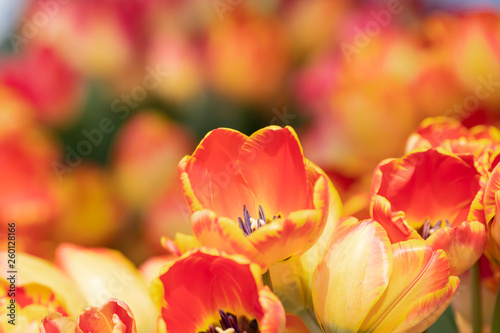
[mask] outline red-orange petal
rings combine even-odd
[[[310,208],[312,203],[310,193],[311,189],[308,185],[306,168],[303,153],[295,131],[290,127],[269,126],[252,134],[242,147],[238,159],[241,174],[250,188],[258,204],[262,205],[265,213],[271,216],[280,214],[285,216],[294,211]],[[251,215],[257,213],[257,207],[253,206],[253,210],[249,210]]]
[[[238,316],[243,315],[255,318],[260,322],[264,314],[264,308],[260,301],[259,291],[262,287],[262,283],[256,280],[261,272],[257,265],[251,263],[243,257],[226,255],[221,252],[205,248],[201,248],[185,254],[166,268],[165,272],[160,277],[164,290],[164,299],[165,303],[162,310],[162,315],[169,333],[197,332],[208,328],[208,326],[217,320],[219,309],[230,312]]]
[[[96,332],[103,333],[136,333],[137,331],[134,317],[130,309],[125,302],[115,299],[110,299],[102,306],[98,308],[96,307],[87,308],[78,317],[75,330],[76,333]]]
[[[416,149],[425,148],[438,147],[443,141],[457,139],[461,137],[467,137],[469,133],[467,129],[460,122],[453,118],[443,117],[433,117],[424,119],[417,130],[412,134],[408,140],[406,148],[406,152],[410,152]]]
[[[381,162],[376,168],[372,182],[372,198],[376,195],[380,195],[386,198],[391,204],[394,211],[403,211],[409,225],[416,229],[420,228],[428,218],[432,222],[448,219],[452,225],[458,225],[467,218],[471,204],[480,188],[480,175],[474,164],[474,159],[472,155],[457,156],[438,148],[421,151],[415,151],[399,159],[392,159]]]
[[[219,128],[208,133],[198,146],[193,155],[179,165],[180,174],[186,173],[190,183],[183,181],[184,189],[190,191],[188,184],[192,190],[193,195],[197,198],[203,208],[214,210],[220,216],[224,216],[235,220],[242,215],[243,205],[254,207],[253,197],[245,181],[240,174],[237,159],[241,148],[248,138],[238,131],[224,128]]]
[[[286,326],[285,313],[283,306],[280,301],[278,297],[270,291],[267,286],[260,290],[259,295],[259,301],[263,308],[264,312],[263,316],[259,324],[260,332],[265,333],[280,333],[284,331]]]
[[[480,257],[486,246],[486,230],[484,225],[477,221],[466,221],[456,227],[444,227],[439,229],[430,236],[426,241],[435,250],[440,249],[444,250],[449,258],[451,274],[457,276],[461,274],[471,267]]]

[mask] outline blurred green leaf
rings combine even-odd
[[[433,325],[426,330],[427,333],[458,333],[458,329],[456,325],[454,315],[451,306],[449,306],[445,311]]]

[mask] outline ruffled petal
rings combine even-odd
[[[453,118],[445,117],[433,117],[424,119],[414,134],[411,135],[407,142],[406,149],[407,153],[416,149],[438,147],[443,141],[448,140],[458,139],[462,137],[467,137],[469,133],[467,128],[463,126],[460,122]]]
[[[335,235],[330,246],[327,251],[323,260],[314,273],[312,288],[312,295],[315,312],[325,332],[357,332],[373,306],[378,302],[388,285],[392,269],[392,251],[390,242],[383,228],[373,220],[367,220],[345,228],[342,232]]]
[[[286,216],[293,211],[311,208],[312,203],[303,153],[295,132],[291,127],[282,128],[277,126],[270,126],[253,133],[241,148],[238,160],[241,174],[246,181],[258,204],[262,204],[265,214]],[[253,206],[250,215],[257,214],[257,206]]]
[[[410,240],[391,245],[394,258],[392,274],[387,288],[377,304],[373,307],[362,326],[360,331],[385,332],[404,332],[407,324],[410,320],[410,327],[425,319],[431,312],[439,308],[446,302],[450,301],[448,289],[456,290],[454,280],[450,278],[450,267],[446,255],[443,250],[434,251],[422,240]]]
[[[486,243],[486,230],[484,225],[476,221],[466,221],[457,227],[444,227],[439,229],[428,238],[427,242],[434,250],[441,249],[445,251],[448,257],[450,264],[451,275],[457,276],[461,274],[471,267],[479,258],[485,249]]]
[[[382,196],[376,195],[372,202],[371,211],[371,217],[382,225],[386,231],[389,238],[392,244],[411,239],[421,239],[421,236],[412,228],[406,223],[404,212],[400,211],[394,212],[392,211],[390,202]]]

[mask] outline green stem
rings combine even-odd
[[[303,322],[306,326],[309,329],[310,333],[323,333],[323,331],[317,321],[314,315],[309,311],[305,309],[296,314],[301,318]]]
[[[491,328],[491,333],[500,333],[500,288],[499,286],[497,293],[495,305],[493,315],[493,320]]]
[[[268,286],[271,291],[273,291],[272,279],[271,278],[270,272],[268,269],[262,276],[263,281],[264,285]]]
[[[480,272],[479,261],[472,266],[470,270],[471,284],[472,297],[473,321],[473,333],[482,333],[482,308],[481,285],[481,277]]]

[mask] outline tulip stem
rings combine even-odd
[[[479,262],[478,260],[470,269],[471,284],[472,298],[472,308],[473,314],[472,312],[473,326],[473,333],[482,333],[482,308],[481,285],[481,278]]]
[[[300,310],[297,314],[302,320],[308,329],[310,333],[323,333],[323,331],[319,325],[318,322],[315,317],[314,313],[312,313],[306,309]]]
[[[493,315],[493,319],[491,329],[491,333],[500,333],[500,288],[499,286],[497,293],[494,310]]]
[[[271,278],[270,272],[268,269],[262,276],[263,281],[264,285],[268,286],[271,291],[273,291],[272,279]]]

